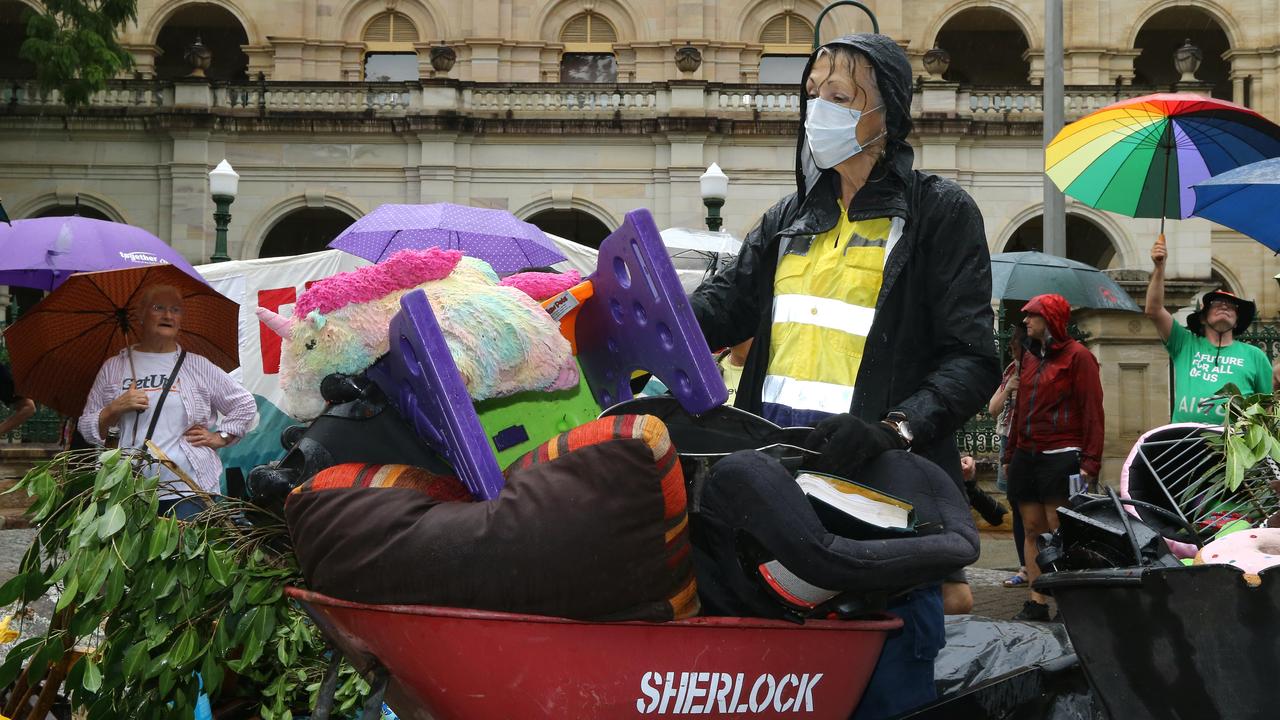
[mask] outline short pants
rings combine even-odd
[[[1022,503],[1049,503],[1069,498],[1069,477],[1080,473],[1079,451],[1068,451],[1052,453],[1035,453],[1022,449],[1016,449],[1009,467],[1008,478],[1008,496],[1011,501]]]

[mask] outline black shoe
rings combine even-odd
[[[1040,603],[1033,600],[1024,601],[1024,606],[1022,610],[1011,619],[1018,621],[1047,622],[1050,621],[1049,606],[1047,603]]]

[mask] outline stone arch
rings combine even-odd
[[[34,196],[10,206],[9,211],[14,219],[32,217],[49,208],[74,205],[78,197],[81,206],[90,208],[104,215],[113,222],[132,224],[124,213],[115,203],[104,196],[92,192],[79,191],[71,193],[59,192],[49,192]]]
[[[540,10],[533,23],[538,30],[538,39],[551,43],[560,43],[560,31],[569,20],[587,10],[581,0],[551,0]],[[626,0],[599,0],[591,5],[590,11],[604,17],[611,23],[617,34],[617,42],[623,44],[646,39],[639,36],[640,23],[635,19],[639,16]]]
[[[1067,206],[1068,238],[1068,257],[1072,259],[1082,259],[1074,257],[1070,234],[1072,227],[1081,228],[1080,223],[1086,223],[1097,231],[1099,237],[1110,243],[1111,255],[1106,264],[1107,267],[1126,267],[1135,257],[1132,240],[1122,226],[1107,214],[1077,203],[1072,203]],[[1009,252],[1024,248],[1011,247],[1019,230],[1025,226],[1042,218],[1044,209],[1043,203],[1035,203],[1025,208],[1011,218],[1002,229],[994,244],[994,252]],[[1083,262],[1091,262],[1087,258]]]
[[[429,0],[351,0],[339,13],[341,38],[361,38],[363,31],[373,18],[385,12],[392,11],[408,16],[413,22],[418,32],[419,42],[428,42],[437,43],[453,36],[454,30],[447,25],[447,14],[443,13]]]
[[[173,16],[186,5],[213,5],[218,6],[230,13],[238,21],[248,37],[248,44],[253,45],[263,44],[265,39],[258,29],[251,16],[230,0],[166,0],[149,17],[142,29],[142,35],[150,44],[156,44],[160,32]]]
[[[280,200],[258,215],[256,219],[248,226],[242,246],[246,252],[242,253],[244,258],[256,258],[261,256],[264,244],[273,229],[291,215],[305,209],[331,209],[345,214],[353,221],[362,217],[368,212],[352,201],[325,192],[321,197],[302,195],[293,196]],[[251,256],[247,251],[252,248]]]
[[[30,79],[36,76],[36,66],[20,57],[19,50],[26,37],[26,28],[21,19],[26,10],[40,11],[35,3],[29,0],[0,0],[0,67],[4,67],[6,79]]]
[[[1234,31],[1221,15],[1214,13],[1212,4],[1165,3],[1145,16],[1140,25],[1133,27],[1130,46],[1139,52],[1133,59],[1134,82],[1164,88],[1181,83],[1180,75],[1175,66],[1173,56],[1187,39],[1201,50],[1203,58],[1196,73],[1196,83],[1207,83],[1211,88],[1210,93],[1217,98],[1232,99],[1234,91],[1232,80],[1232,63],[1227,57],[1235,44],[1233,37]]]
[[[1022,18],[1000,3],[977,3],[971,2],[962,7],[953,6],[953,12],[932,31],[927,47],[942,48],[950,54],[950,67],[942,77],[949,81],[981,86],[1026,85],[1032,69],[1029,59],[1033,36],[1028,33],[1027,19]]]
[[[948,22],[958,15],[966,11],[976,9],[992,9],[1000,11],[1010,17],[1019,28],[1032,49],[1043,49],[1033,42],[1043,36],[1042,26],[1038,23],[1017,4],[1008,0],[960,0],[939,14],[927,28],[925,35],[922,39],[922,48],[933,48],[939,34]]]
[[[1226,286],[1222,288],[1239,296],[1245,297],[1244,293],[1246,286],[1235,272],[1218,258],[1211,259],[1211,269],[1213,274],[1217,275]]]
[[[1238,47],[1243,36],[1243,32],[1231,14],[1220,4],[1211,0],[1159,0],[1149,5],[1142,13],[1140,13],[1128,29],[1126,47],[1133,48],[1144,26],[1156,15],[1166,10],[1182,7],[1203,11],[1215,21],[1227,36],[1228,45],[1233,48]]]
[[[581,197],[562,198],[548,193],[536,198],[513,213],[516,217],[529,222],[537,215],[550,212],[572,212],[579,213],[590,218],[604,227],[606,235],[616,229],[620,224],[608,210],[596,203]],[[598,239],[595,244],[580,243],[590,247],[598,247]]]
[[[796,0],[792,2],[784,2],[780,0],[758,0],[745,9],[738,30],[738,41],[754,44],[758,43],[761,32],[769,21],[789,10],[793,13],[802,17],[812,26],[826,3],[812,0]],[[822,38],[826,40],[861,31],[870,32],[870,20],[860,11],[852,7],[835,9],[824,18]],[[811,44],[811,38],[805,44]]]

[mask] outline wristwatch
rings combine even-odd
[[[231,436],[227,432],[223,431],[217,431],[217,435],[226,443],[230,443]]]
[[[906,415],[900,412],[889,412],[882,422],[894,430],[904,442],[907,448],[911,447],[913,440],[913,434],[910,428]]]

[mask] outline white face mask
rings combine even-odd
[[[829,169],[862,151],[863,147],[857,139],[856,127],[864,112],[836,104],[820,98],[811,98],[807,103],[805,126],[806,140],[816,165],[823,169]],[[872,142],[887,134],[883,132],[868,142]],[[873,112],[884,107],[880,105],[865,112]]]

